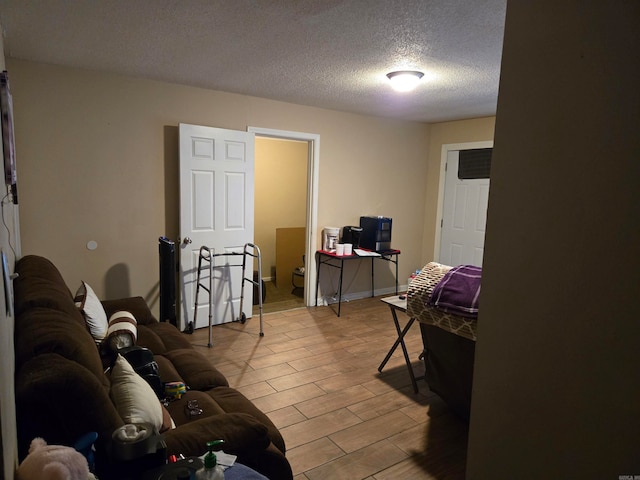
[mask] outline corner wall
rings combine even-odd
[[[2,452],[0,459],[0,472],[3,479],[12,480],[17,463],[17,452],[14,379],[15,371],[14,342],[14,319],[5,308],[6,302],[5,288],[0,285],[0,340],[0,445]],[[14,271],[15,258],[20,255],[18,208],[13,203],[7,187],[2,180],[2,199],[1,204],[3,225],[0,229],[0,247],[7,257],[7,262],[11,275]],[[0,28],[0,71],[6,70],[2,30]],[[3,155],[2,145],[0,141],[0,155]],[[4,285],[4,280],[0,271],[0,280]],[[11,74],[10,75],[10,87],[12,87]]]
[[[636,27],[640,12],[639,2],[508,2],[493,158],[470,426],[467,478],[471,480],[498,479],[618,479],[640,475],[640,384],[638,353],[640,331],[637,304],[640,297],[640,88],[640,55],[640,30]]]

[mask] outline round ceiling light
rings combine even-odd
[[[396,91],[403,92],[407,92],[412,90],[416,87],[420,80],[424,75],[424,73],[419,71],[395,71],[387,74],[392,86]]]

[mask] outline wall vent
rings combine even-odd
[[[459,155],[458,178],[462,180],[481,179],[486,179],[490,178],[491,159],[492,153],[492,148],[484,148],[480,149],[459,150]]]

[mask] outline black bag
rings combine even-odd
[[[155,361],[153,354],[149,349],[135,345],[133,346],[118,350],[118,353],[122,355],[132,366],[135,372],[139,374],[151,387],[160,400],[164,397],[164,387],[160,377],[158,365]]]

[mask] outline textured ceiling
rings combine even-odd
[[[506,0],[0,0],[0,21],[4,34],[5,55],[9,57],[109,72],[350,112],[428,122],[494,115],[496,107]],[[402,94],[392,91],[385,76],[387,72],[400,69],[418,69],[426,74],[417,90]]]

